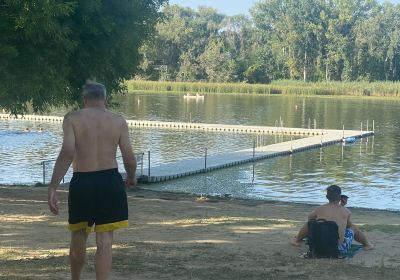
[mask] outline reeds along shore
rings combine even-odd
[[[249,94],[271,94],[294,95],[314,95],[357,96],[400,97],[400,82],[310,82],[306,82],[286,80],[275,81],[270,84],[256,84],[234,83],[216,83],[194,82],[163,82],[153,81],[131,80],[126,82],[129,91],[164,92],[187,93],[226,93]]]

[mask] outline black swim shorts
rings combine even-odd
[[[103,232],[112,231],[116,229],[128,227],[128,213],[127,198],[125,190],[125,186],[122,178],[117,169],[110,169],[101,171],[89,172],[74,172],[70,183],[68,201],[69,221],[69,231],[75,231],[85,229],[87,233],[92,232],[92,226],[95,225],[94,232]]]

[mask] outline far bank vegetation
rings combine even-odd
[[[383,3],[373,0],[303,0],[299,1],[283,0],[261,0],[254,5],[248,15],[226,16],[211,8],[201,7],[197,10],[174,5],[166,5],[162,11],[163,19],[156,25],[154,35],[140,49],[143,58],[135,79],[162,82],[156,83],[138,81],[129,83],[131,90],[168,91],[181,92],[220,92],[288,94],[295,90],[297,94],[320,94],[383,95],[397,96],[399,86],[393,82],[400,81],[400,4]]]

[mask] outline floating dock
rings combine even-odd
[[[223,168],[280,156],[285,156],[299,152],[344,142],[347,138],[360,138],[373,135],[374,131],[350,130],[312,129],[262,126],[250,126],[218,124],[192,123],[168,122],[151,121],[127,120],[128,126],[133,127],[160,129],[189,130],[200,130],[205,131],[262,134],[276,134],[300,136],[305,138],[292,140],[280,143],[232,152],[207,156],[186,160],[155,166],[151,166],[143,169],[143,174],[140,180],[149,183],[159,182],[171,180],[200,173],[204,173]],[[15,117],[7,114],[0,114],[0,119],[14,119],[38,122],[62,122],[64,117],[33,115],[28,115]]]
[[[163,129],[186,130],[196,130],[220,132],[248,133],[257,134],[276,134],[305,136],[310,135],[318,135],[325,134],[333,130],[315,129],[291,128],[279,126],[252,126],[236,125],[218,124],[196,123],[171,122],[136,120],[126,120],[129,127],[148,128]],[[32,115],[18,115],[16,118],[14,115],[4,114],[0,114],[0,119],[40,122],[62,122],[64,117],[56,116]]]
[[[322,135],[293,140],[280,143],[227,153],[219,154],[192,159],[151,167],[143,169],[142,181],[150,183],[166,181],[201,173],[205,173],[215,170],[233,166],[262,160],[275,157],[285,156],[304,151],[318,148],[343,142],[343,131],[336,131],[330,130]],[[370,136],[374,134],[372,131],[351,131],[344,131],[345,138],[351,137],[360,138]]]

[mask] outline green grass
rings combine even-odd
[[[185,93],[198,93],[202,94],[213,93],[259,94],[272,94],[295,95],[317,95],[330,96],[334,95],[339,96],[345,95],[350,96],[379,96],[400,97],[400,82],[375,82],[371,83],[365,82],[306,82],[287,80],[283,80],[275,81],[270,84],[256,84],[234,83],[216,83],[194,82],[167,82],[131,80],[127,82],[128,92],[134,92],[138,91],[147,92],[162,92]]]
[[[364,231],[380,231],[386,233],[395,233],[399,234],[400,232],[400,225],[394,224],[395,225],[385,224],[376,224],[372,225],[367,224],[360,227],[361,230]]]

